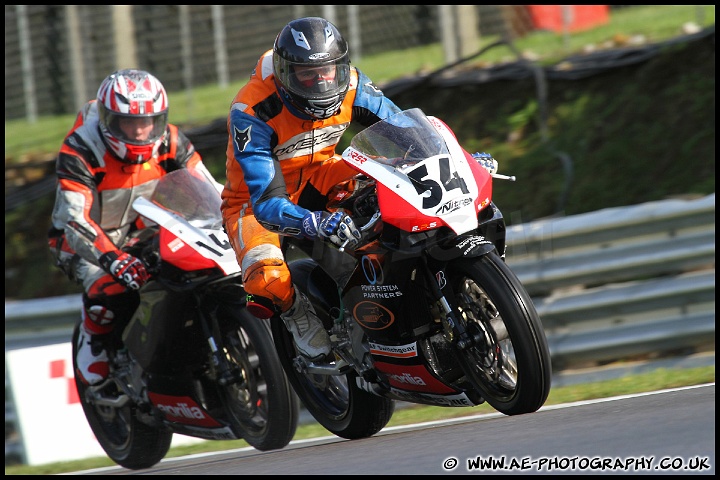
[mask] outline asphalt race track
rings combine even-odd
[[[387,428],[371,438],[349,441],[333,436],[292,442],[282,450],[263,452],[250,448],[163,460],[151,469],[136,471],[111,467],[73,474],[142,475],[383,475],[502,474],[634,474],[713,475],[715,471],[715,383],[569,404],[542,407],[537,413],[510,417],[497,413],[402,427]]]

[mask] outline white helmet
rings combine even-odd
[[[168,100],[166,91],[158,79],[146,71],[134,69],[127,69],[112,73],[101,83],[97,95],[100,128],[106,144],[122,161],[132,164],[145,163],[156,154],[166,132],[168,113]],[[121,122],[129,118],[138,119],[148,119],[148,125],[153,124],[149,135],[141,139],[131,137],[121,127]]]

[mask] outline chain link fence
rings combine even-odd
[[[632,6],[579,5],[227,5],[5,5],[5,120],[26,119],[33,122],[40,116],[74,114],[90,98],[95,96],[97,87],[107,74],[117,69],[135,67],[147,70],[159,77],[169,92],[189,91],[196,87],[214,85],[225,87],[228,83],[247,79],[258,58],[272,43],[276,35],[289,20],[304,16],[323,16],[336,24],[349,41],[351,57],[356,64],[364,56],[434,44],[442,44],[447,65],[476,50],[480,36],[498,36],[511,41],[534,30],[545,30],[566,34],[605,23],[613,10]]]
[[[441,16],[449,14],[451,31],[461,32],[460,18],[469,17],[473,22],[470,28],[489,33],[511,33],[516,30],[529,28],[529,16],[525,8],[494,6],[472,6],[468,16],[467,6],[369,5],[334,6],[330,5],[5,5],[5,119],[34,118],[41,115],[73,114],[88,99],[94,97],[98,85],[107,74],[119,68],[138,67],[152,72],[162,80],[169,92],[211,84],[222,85],[247,78],[260,55],[271,46],[276,35],[290,19],[305,16],[322,16],[334,22],[348,39],[353,59],[390,50],[404,49],[441,41]]]

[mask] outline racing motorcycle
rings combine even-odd
[[[139,302],[128,324],[116,329],[108,350],[110,373],[107,380],[95,386],[86,386],[76,374],[75,379],[84,414],[101,447],[114,462],[129,469],[149,468],[165,457],[175,433],[210,440],[243,440],[259,450],[281,449],[290,442],[296,431],[299,412],[298,403],[277,356],[268,321],[255,318],[246,309],[246,296],[241,280],[240,268],[222,226],[220,195],[214,184],[200,174],[182,168],[159,179],[150,201],[140,196],[132,204],[148,226],[132,236],[123,249],[143,260],[152,278],[139,292]],[[78,324],[73,333],[73,359],[77,351]]]
[[[488,154],[467,154],[445,122],[410,108],[355,134],[341,158],[357,171],[350,188],[337,188],[326,206],[329,211],[342,210],[353,218],[363,237],[356,246],[335,246],[327,240],[302,241],[286,237],[283,244],[295,287],[306,294],[330,335],[332,352],[322,360],[310,361],[296,351],[291,334],[278,316],[271,318],[273,336],[281,361],[295,391],[314,418],[331,433],[348,440],[369,437],[380,431],[392,418],[396,401],[447,407],[469,407],[486,402],[504,415],[533,413],[545,403],[551,386],[551,361],[544,330],[530,296],[505,262],[506,228],[503,216],[492,200],[492,178],[515,179],[496,173],[497,162]]]

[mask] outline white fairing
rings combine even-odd
[[[204,257],[213,261],[227,274],[237,273],[241,270],[222,224],[222,218],[220,209],[221,199],[215,183],[204,175],[192,172],[187,169],[181,169],[171,172],[160,179],[150,200],[140,197],[134,201],[133,207],[139,214],[175,235],[179,239],[171,247],[175,251],[182,246],[181,242],[190,247]]]
[[[343,158],[356,168],[386,187],[408,204],[391,209],[386,208],[382,213],[384,219],[394,216],[400,217],[407,216],[407,208],[413,208],[424,216],[439,219],[459,235],[477,228],[477,215],[479,188],[462,148],[446,125],[434,117],[425,117],[421,120],[415,116],[419,109],[413,109],[394,116],[367,129],[343,152]],[[399,150],[406,151],[402,157],[397,156]]]
[[[466,193],[459,188],[444,191],[440,209],[436,209],[436,215],[442,218],[458,235],[473,230],[478,226],[476,205],[479,193],[479,188],[464,151],[453,134],[444,123],[440,122],[434,117],[428,117],[432,125],[441,135],[449,150],[455,171],[467,189]],[[440,172],[436,171],[432,174],[432,178],[441,178]],[[425,163],[432,164],[438,169],[438,164],[431,159]]]
[[[223,228],[215,228],[211,229],[195,227],[182,217],[174,213],[170,212],[143,198],[139,198],[132,204],[136,211],[140,214],[156,223],[161,227],[169,231],[204,257],[214,261],[227,274],[239,272],[240,268],[225,232]]]

